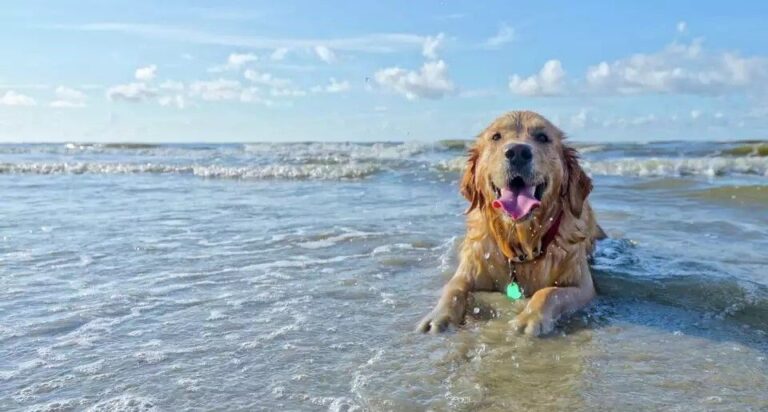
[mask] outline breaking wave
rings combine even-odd
[[[323,180],[357,179],[366,177],[380,171],[379,166],[369,163],[335,164],[337,165],[319,164],[292,165],[288,164],[257,166],[246,166],[238,167],[214,165],[186,165],[115,163],[89,163],[85,162],[39,163],[0,163],[0,174],[38,174],[42,175],[59,174],[168,174],[191,175],[206,178],[223,178],[253,180],[268,179],[300,179]]]
[[[753,156],[764,157],[768,156],[768,143],[764,142],[753,142],[751,143],[747,143],[724,150],[721,152],[723,155],[734,156]]]
[[[600,242],[596,250],[595,260],[592,268],[599,294],[605,296],[649,300],[667,305],[695,309],[719,318],[732,318],[749,325],[762,329],[768,327],[768,286],[718,273],[717,269],[704,266],[699,268],[704,274],[660,267],[655,270],[668,273],[649,278],[643,265],[648,265],[649,257],[641,258],[635,254],[633,243],[626,239],[607,239]]]
[[[397,143],[391,142],[369,143],[332,142],[162,145],[121,143],[111,144],[58,144],[0,145],[0,173],[36,174],[186,174],[209,178],[261,179],[361,179],[383,171],[461,172],[466,165],[466,150],[472,143],[466,140],[442,140],[432,143]],[[584,169],[594,175],[641,177],[719,176],[738,175],[768,176],[767,143],[703,143],[691,146],[672,142],[654,145],[622,144],[578,144]],[[51,154],[52,159],[44,161]]]
[[[624,158],[604,160],[589,160],[582,157],[581,164],[588,173],[595,175],[639,177],[663,177],[702,176],[715,177],[735,174],[748,175],[768,176],[768,158],[760,157],[719,157],[669,158]],[[459,172],[464,170],[466,163],[466,157],[459,157],[441,161],[436,166],[437,170]]]
[[[707,176],[711,177],[735,174],[768,176],[768,159],[756,157],[698,157],[694,158],[624,158],[600,161],[581,160],[585,170],[591,174],[602,175],[648,177]]]

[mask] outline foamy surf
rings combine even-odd
[[[406,159],[428,151],[441,149],[440,145],[420,143],[377,143],[367,144],[343,142],[335,143],[310,142],[306,143],[254,143],[242,145],[245,151],[252,154],[265,155],[272,157],[291,160],[306,160],[321,159],[341,161],[355,160],[383,160]]]
[[[627,158],[598,161],[583,160],[582,165],[588,173],[599,175],[645,177],[665,177],[698,176],[716,177],[736,174],[768,176],[768,158],[752,157],[700,157],[696,158]]]
[[[45,163],[0,163],[0,174],[32,174],[45,175],[68,174],[72,175],[89,174],[148,174],[191,175],[205,178],[248,179],[258,180],[263,179],[301,179],[324,180],[353,179],[363,178],[373,174],[380,170],[379,166],[371,163],[330,165],[304,165],[276,164],[261,166],[247,166],[237,167],[217,165],[176,165],[148,163],[144,164],[124,163],[93,163],[81,162]]]
[[[699,176],[713,177],[740,174],[747,175],[768,176],[768,157],[730,157],[718,156],[716,157],[675,158],[663,158],[659,157],[647,158],[626,158],[603,160],[592,160],[588,157],[584,157],[581,163],[583,168],[589,173],[595,175],[635,177],[666,177]],[[466,166],[466,157],[457,157],[440,161],[436,166],[437,170],[456,172],[462,172]]]

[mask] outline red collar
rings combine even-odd
[[[554,240],[558,233],[564,213],[562,209],[555,218],[553,223],[541,239],[541,245],[537,255],[529,257],[524,255],[522,256],[510,259],[516,261],[516,263],[529,263],[534,261],[545,255],[548,247]]]
[[[542,239],[541,244],[541,248],[538,257],[544,255],[548,247],[558,234],[563,215],[563,209],[558,214],[549,230],[545,234]]]

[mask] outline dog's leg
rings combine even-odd
[[[463,323],[469,292],[473,291],[473,284],[472,273],[468,262],[462,262],[454,275],[443,289],[440,300],[434,309],[420,321],[417,327],[417,331],[426,332],[437,333],[445,331],[451,325],[458,325]]]
[[[523,311],[512,320],[512,327],[529,335],[537,336],[546,334],[552,331],[556,322],[561,315],[574,312],[586,306],[595,295],[595,291],[591,276],[587,268],[586,276],[582,276],[582,281],[578,286],[568,287],[547,287],[539,290],[533,295]]]

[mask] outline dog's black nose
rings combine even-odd
[[[526,144],[513,144],[506,147],[505,151],[505,155],[509,160],[512,165],[519,168],[530,164],[533,156],[532,151],[530,146]]]

